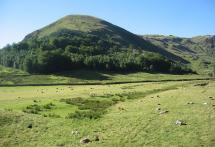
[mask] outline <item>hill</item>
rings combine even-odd
[[[24,41],[29,41],[36,38],[37,39],[52,38],[61,37],[66,35],[70,35],[70,37],[76,36],[85,38],[92,39],[92,43],[96,43],[100,39],[96,37],[98,37],[102,38],[101,41],[107,41],[108,43],[108,39],[111,47],[112,47],[116,46],[121,48],[125,47],[126,48],[132,45],[132,46],[139,47],[147,47],[149,43],[145,41],[144,41],[139,37],[121,28],[103,20],[91,16],[77,15],[69,15],[45,27],[30,34],[25,37]],[[104,43],[105,42],[100,42],[100,44]],[[108,46],[105,48],[108,49]]]
[[[190,62],[192,64],[190,64],[194,70],[199,72],[200,73],[211,73],[212,71],[212,67],[214,62],[215,48],[214,43],[215,45],[215,36],[208,35],[206,36],[199,36],[191,38],[186,38],[178,37],[170,35],[171,36],[155,35],[144,35],[143,38],[148,41],[155,45],[160,47],[171,53],[181,57],[182,58]]]
[[[73,15],[69,15],[49,25],[26,36],[20,43],[7,46],[0,52],[0,64],[9,67],[19,68],[32,73],[54,73],[68,70],[83,69],[92,69],[110,71],[143,71],[152,72],[185,73],[192,72],[191,70],[181,64],[176,62],[185,63],[189,62],[172,53],[145,40],[140,37],[108,22],[91,16]]]
[[[200,48],[208,55],[213,57],[215,54],[215,36],[213,35],[208,35],[206,36],[199,36],[191,38],[191,41],[195,43],[196,43],[196,45]]]

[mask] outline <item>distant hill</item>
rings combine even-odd
[[[144,40],[140,37],[124,29],[110,23],[101,19],[90,16],[80,15],[69,15],[47,26],[28,35],[27,35],[23,41],[31,42],[31,40],[48,38],[51,39],[59,38],[62,36],[69,36],[70,38],[75,37],[73,38],[79,37],[88,41],[85,45],[94,49],[97,45],[99,49],[94,50],[100,50],[98,54],[102,52],[108,53],[109,52],[121,50],[126,50],[129,48],[135,50],[147,51],[159,53],[173,60],[177,60],[186,63],[186,61],[176,55],[170,54],[172,53],[167,52],[163,49],[156,46]],[[69,42],[72,44],[77,44],[77,40]]]
[[[178,37],[170,35],[171,36],[155,35],[143,35],[142,38],[161,48],[162,48],[171,53],[181,57],[182,58],[190,62],[192,67],[192,68],[201,73],[207,73],[211,72],[212,66],[214,62],[215,58],[215,36],[210,35],[204,36],[199,36],[191,38],[186,38]]]
[[[126,30],[101,19],[90,16],[78,15],[69,15],[41,29],[35,31],[26,36],[20,43],[15,44],[4,47],[0,52],[0,64],[5,66],[17,68],[36,73],[42,73],[46,72],[49,73],[67,70],[73,70],[79,68],[86,68],[99,70],[122,71],[135,71],[164,72],[178,73],[183,71],[186,72],[191,71],[183,64],[186,64],[190,61],[182,57],[167,50],[161,46],[157,45],[150,41],[146,41],[145,39]]]
[[[199,36],[191,38],[191,41],[197,44],[195,45],[199,47],[197,48],[201,48],[201,50],[203,50],[207,55],[211,56],[215,56],[215,36],[213,35],[209,35],[205,36]]]

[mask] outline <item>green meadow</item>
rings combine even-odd
[[[215,103],[214,98],[209,97],[215,97],[215,82],[212,80],[194,80],[190,81],[176,81],[131,83],[102,85],[63,85],[41,86],[22,86],[0,87],[0,146],[51,146],[80,146],[80,140],[85,137],[91,140],[86,146],[129,146],[181,146],[185,147],[196,146],[213,146],[215,142]],[[177,120],[183,120],[187,125],[176,125]]]

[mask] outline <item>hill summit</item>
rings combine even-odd
[[[147,48],[148,42],[145,41],[139,37],[119,27],[101,19],[90,16],[82,15],[69,15],[45,27],[30,34],[25,37],[24,41],[26,41],[37,38],[35,39],[53,38],[68,35],[77,36],[81,36],[87,38],[91,38],[96,44],[99,39],[99,38],[103,40],[109,40],[109,44],[108,45],[112,47],[121,47],[119,48],[133,46],[137,48],[138,47]]]

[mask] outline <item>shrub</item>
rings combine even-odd
[[[23,111],[23,112],[27,113],[38,114],[40,114],[38,113],[42,111],[42,107],[36,104],[32,104],[34,105],[30,105],[26,107]]]
[[[44,117],[59,118],[61,117],[61,116],[54,113],[50,113],[48,114],[43,114]]]
[[[112,100],[114,103],[120,102],[124,102],[125,100],[125,98],[121,97],[113,97]]]
[[[77,110],[73,113],[68,114],[67,118],[83,119],[87,118],[88,119],[97,119],[101,117],[101,115],[105,113],[105,111],[100,111],[86,110]]]
[[[76,118],[81,119],[85,118],[94,119],[100,118],[105,112],[107,108],[114,104],[115,102],[111,100],[107,100],[103,99],[102,100],[90,99],[85,99],[78,97],[79,98],[66,99],[60,100],[66,102],[68,104],[69,104],[73,105],[78,106],[78,110],[73,113],[70,113],[67,118]]]
[[[51,103],[47,103],[49,104],[41,105],[35,104],[27,106],[24,110],[23,108],[23,112],[28,113],[36,114],[40,114],[40,112],[45,111],[52,109],[53,109],[53,108],[55,105]]]
[[[77,107],[82,110],[91,109],[105,109],[113,104],[113,101],[109,100],[101,99],[103,100],[88,99],[84,99],[79,97],[77,98],[67,99],[61,100],[67,103],[68,104],[79,106]]]
[[[45,105],[42,107],[45,109],[52,109],[55,105],[53,103],[49,103]]]

